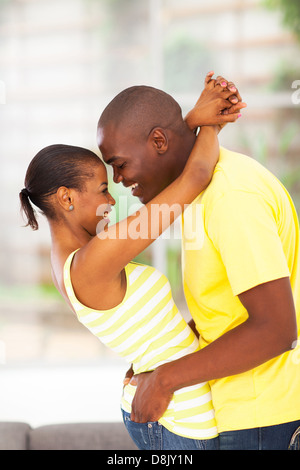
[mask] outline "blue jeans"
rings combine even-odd
[[[251,429],[232,431],[220,433],[219,437],[205,440],[195,440],[182,437],[170,432],[163,426],[157,422],[141,423],[135,423],[130,420],[130,414],[122,410],[124,423],[132,439],[140,450],[300,450],[300,420],[273,426]]]
[[[191,439],[179,436],[169,431],[158,422],[137,423],[130,420],[130,414],[122,410],[123,416],[123,420],[129,434],[134,442],[140,450],[217,450],[217,438],[203,440]]]
[[[300,450],[300,420],[292,422],[278,425],[252,429],[233,431],[220,433],[219,438],[219,450]]]

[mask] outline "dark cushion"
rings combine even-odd
[[[31,428],[27,423],[11,422],[0,422],[0,450],[26,450],[28,446],[28,439]]]

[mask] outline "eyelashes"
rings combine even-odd
[[[121,165],[117,166],[118,169],[122,169],[126,166],[126,162],[122,163]]]

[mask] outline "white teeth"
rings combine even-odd
[[[133,190],[134,189],[138,186],[138,183],[135,183],[131,185],[131,189]]]

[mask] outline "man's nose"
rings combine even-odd
[[[123,181],[123,179],[122,175],[120,175],[114,168],[113,173],[113,181],[118,184],[119,183]]]

